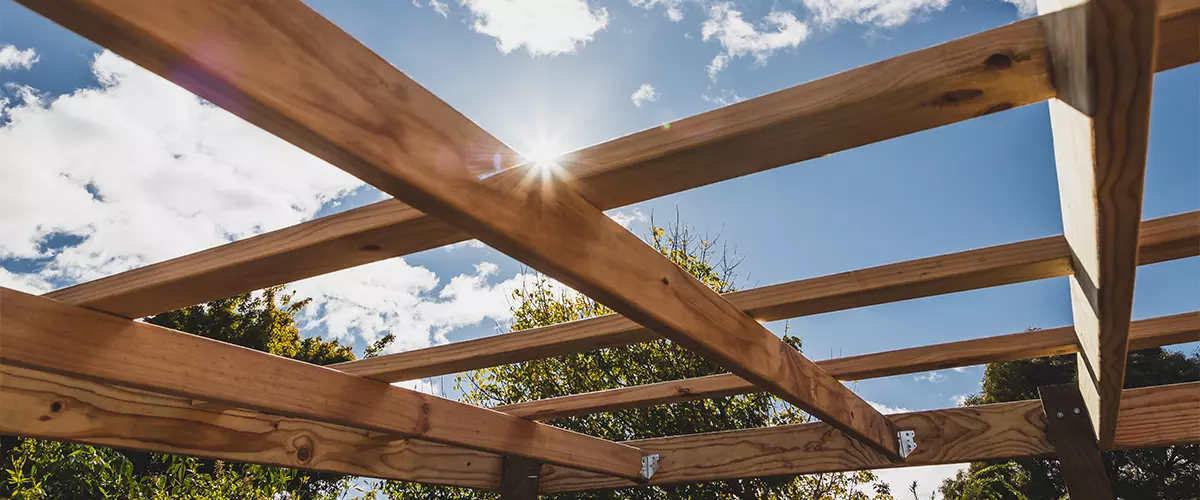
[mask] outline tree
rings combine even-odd
[[[346,476],[248,464],[240,464],[137,451],[122,451],[109,448],[5,436],[4,441],[3,465],[0,469],[0,497],[25,500],[62,499],[136,498],[155,499],[178,498],[225,500],[275,498],[311,499],[338,498],[351,486]],[[295,316],[309,301],[296,301],[281,285],[255,293],[247,293],[149,317],[147,322],[270,353],[321,365],[353,360],[355,356],[350,347],[317,338],[301,338]]]
[[[610,348],[483,369],[458,376],[456,389],[463,391],[462,401],[488,407],[601,390],[718,374],[727,370],[665,339],[650,342]],[[548,423],[570,430],[617,441],[807,422],[808,416],[766,392],[560,419]],[[736,480],[663,488],[644,488],[559,495],[555,498],[606,499],[647,499],[670,498],[695,499],[891,499],[887,486],[868,470],[854,473]],[[727,251],[717,252],[719,238],[699,238],[686,226],[676,221],[668,230],[652,225],[649,244],[710,288],[721,293],[735,291],[735,269],[740,262]],[[607,314],[612,311],[582,295],[566,289],[541,276],[513,292],[513,331],[522,330]],[[458,488],[437,487],[390,481],[382,489],[397,498],[495,498],[487,493]],[[800,339],[786,334],[784,340],[799,351]]]
[[[1162,448],[1105,452],[1104,460],[1116,496],[1127,500],[1144,499],[1194,499],[1200,488],[1200,445],[1181,445]],[[1067,493],[1057,460],[1029,458],[1009,461],[972,463],[968,470],[944,481],[941,487],[942,497],[955,500],[1004,499],[1044,499],[1063,498]],[[1039,398],[1037,387],[1075,382],[1076,362],[1074,354],[991,364],[986,369],[981,392],[967,399],[968,406]],[[1128,358],[1125,386],[1131,388],[1187,382],[1200,379],[1200,352],[1187,355],[1158,348],[1132,352]]]

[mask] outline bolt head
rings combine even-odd
[[[1073,411],[1074,414],[1079,415],[1081,412],[1080,408],[1074,408]]]
[[[1064,413],[1060,412],[1057,412],[1056,414],[1057,418],[1061,419],[1064,418]]]

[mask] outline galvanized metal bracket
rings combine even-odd
[[[660,454],[650,454],[642,457],[642,467],[640,472],[640,476],[643,481],[648,481],[657,471],[659,467]]]
[[[899,452],[902,457],[906,458],[917,446],[915,439],[915,430],[901,430],[897,434],[899,445]]]

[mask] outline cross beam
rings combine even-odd
[[[1039,0],[1039,13],[1052,13],[1039,17],[1045,28],[1057,98],[1049,104],[1065,237],[1071,249],[1074,272],[1069,281],[1074,323],[1082,348],[1078,356],[1079,386],[1101,446],[1111,443],[1115,434],[1123,383],[1138,254],[1137,237],[1140,223],[1148,141],[1151,94],[1158,40],[1158,4],[1152,0],[1089,0],[1078,6],[1075,0]]]
[[[299,1],[270,2],[165,0],[148,4],[140,0],[25,0],[24,5],[298,146],[390,194],[582,292],[649,329],[714,361],[892,458],[899,459],[895,427],[883,415],[754,320],[592,206],[561,177],[509,169],[482,183],[476,175],[490,166],[497,142],[453,109]]]

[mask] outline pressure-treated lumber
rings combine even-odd
[[[904,262],[731,293],[724,297],[756,319],[768,321],[982,288],[1064,276],[1071,274],[1069,249],[1061,235]],[[351,373],[391,382],[447,374],[601,348],[653,340],[659,337],[617,314],[600,317],[339,364],[335,368]],[[1143,223],[1140,240],[1140,264],[1146,264],[1200,255],[1200,215],[1199,211],[1150,220]]]
[[[419,440],[385,438],[383,433],[299,418],[280,416],[215,404],[194,404],[193,400],[57,374],[0,364],[0,433],[124,448],[371,477],[494,490],[498,488],[501,456]]]
[[[420,210],[464,230],[493,247],[586,294],[628,318],[721,365],[890,456],[899,458],[895,430],[879,412],[761,325],[602,213],[553,172],[507,170],[490,177],[487,184],[479,181],[470,165],[480,165],[479,129],[357,41],[296,0],[280,0],[265,4],[232,0],[164,0],[148,5],[139,0],[51,0],[26,3],[34,10],[348,172]]]
[[[1100,500],[1115,500],[1108,476],[1086,407],[1076,384],[1039,387],[1039,394],[1046,419],[1046,438],[1054,446],[1064,481],[1070,497]]]
[[[0,365],[0,433],[222,459],[232,461],[305,468],[322,471],[496,490],[500,485],[501,456],[417,440],[388,441],[368,431],[211,405],[195,406],[187,400],[67,376]],[[654,450],[678,452],[663,456],[662,467],[651,482],[657,484],[911,465],[922,465],[1053,454],[1053,446],[1044,438],[1040,405],[1038,400],[980,407],[891,415],[895,421],[917,430],[918,450],[903,464],[892,464],[819,423],[648,440]],[[1200,442],[1200,383],[1126,390],[1115,447],[1122,449],[1153,447]],[[633,484],[559,468],[543,467],[543,492],[619,487]]]
[[[1078,353],[1078,344],[1073,327],[1063,327],[1007,335],[974,339],[821,361],[816,363],[839,380],[850,381],[997,362]],[[573,416],[759,392],[759,388],[732,374],[716,375],[586,393],[497,407],[493,409],[513,415],[536,420],[550,420]],[[1133,322],[1130,328],[1130,350],[1200,341],[1200,311]]]
[[[660,468],[649,483],[661,485],[729,479],[955,463],[1009,458],[1053,455],[1056,451],[1044,435],[1045,423],[1040,401],[1029,401],[889,415],[898,428],[916,430],[917,449],[901,464],[890,463],[859,444],[839,435],[823,424],[815,423],[633,441],[629,443],[649,452],[661,454]],[[1122,449],[1200,442],[1200,382],[1124,390],[1122,397],[1122,415],[1118,434],[1129,438],[1115,444]],[[557,467],[545,467],[541,479],[543,493],[552,493],[629,486],[633,483]],[[1158,430],[1159,436],[1145,431],[1152,428]]]
[[[1046,70],[1044,38],[1033,19],[1006,26],[733,105],[578,151],[561,160],[573,186],[598,208],[613,208],[923,130],[955,123],[992,111],[1021,106],[1051,98],[1055,95]],[[52,298],[128,317],[139,317],[441,246],[469,238],[467,234],[396,200],[390,200],[50,293]],[[1161,71],[1200,60],[1200,0],[1162,0]],[[508,151],[487,137],[477,137],[483,150]],[[37,11],[41,2],[26,2]]]
[[[1154,0],[1089,0],[1081,5],[1040,18],[1045,28],[1057,98],[1049,103],[1065,237],[1072,252],[1071,298],[1074,324],[1082,348],[1078,356],[1080,389],[1092,419],[1096,435],[1102,444],[1112,443],[1123,385],[1138,252],[1137,238],[1139,231],[1149,132],[1150,104],[1158,37],[1157,4]],[[1077,0],[1039,0],[1039,12],[1053,12],[1073,4]]]
[[[328,369],[157,326],[117,317],[0,287],[0,364],[62,373],[202,400],[376,431],[563,464],[627,478],[638,477],[642,454],[635,448],[535,423],[527,420]]]
[[[1158,52],[1155,70],[1161,72],[1200,61],[1200,29],[1196,29],[1200,22],[1200,9],[1198,0],[1159,0],[1158,5],[1159,27]]]

